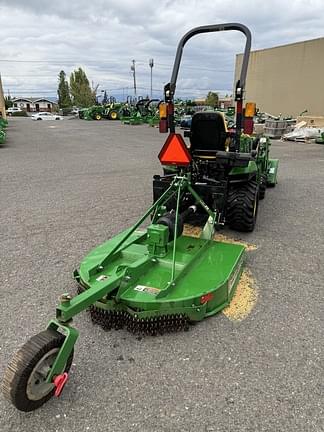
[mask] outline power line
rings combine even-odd
[[[19,63],[41,63],[54,64],[61,63],[66,64],[70,63],[73,64],[78,63],[76,64],[87,63],[93,63],[98,64],[98,60],[86,60],[82,61],[78,60],[66,60],[62,59],[52,60],[27,60],[7,59],[0,59],[0,62]],[[119,62],[112,60],[100,60],[101,63],[109,63],[118,64]]]
[[[10,75],[12,74],[8,75],[3,75],[2,73],[2,78],[8,78],[25,77],[33,77],[37,78],[44,77],[52,77],[54,76],[50,74],[46,75],[40,75],[36,74],[30,75]]]
[[[34,63],[57,64],[82,64],[80,63],[88,64],[92,63],[94,64],[98,64],[98,60],[82,60],[84,61],[76,60],[67,60],[63,59],[51,60],[28,60],[6,59],[0,59],[0,62],[17,63]],[[187,69],[205,70],[208,71],[215,72],[214,68],[203,67],[199,66],[189,66],[184,63],[181,64]],[[100,64],[114,64],[119,65],[123,62],[115,60],[108,60],[100,59]],[[155,64],[163,68],[173,68],[173,63],[168,64],[162,63],[157,63]],[[222,69],[216,69],[217,72],[231,72],[234,70]],[[143,65],[147,63],[140,61],[136,64]],[[129,60],[123,60],[125,63]]]

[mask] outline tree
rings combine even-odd
[[[105,89],[104,94],[102,101],[102,105],[104,105],[108,103],[108,96],[106,91]]]
[[[13,105],[13,101],[12,103],[11,96],[9,95],[4,98],[5,100],[5,107],[6,111],[7,109],[12,107]]]
[[[206,99],[206,105],[212,106],[213,107],[217,107],[218,105],[219,97],[217,93],[211,91],[209,92],[208,93]]]
[[[72,103],[70,95],[69,86],[67,81],[65,72],[62,69],[59,74],[58,81],[59,81],[57,93],[58,93],[58,104],[60,108],[68,108],[72,106]]]
[[[96,103],[96,89],[92,89],[88,79],[85,72],[80,68],[71,73],[70,80],[70,91],[72,96],[73,104],[79,107],[88,107]]]

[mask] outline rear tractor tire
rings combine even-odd
[[[5,372],[2,384],[2,391],[6,399],[10,401],[18,410],[26,412],[32,411],[40,407],[54,395],[56,389],[50,384],[46,383],[46,378],[65,339],[61,333],[51,329],[47,329],[28,340],[17,352],[12,359]],[[68,372],[72,364],[73,356],[73,350],[65,366],[65,372]]]
[[[257,181],[254,179],[242,185],[234,187],[229,191],[227,205],[227,221],[231,229],[243,232],[252,232],[254,229],[257,217],[259,196],[259,187]]]

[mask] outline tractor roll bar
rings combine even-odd
[[[177,79],[184,46],[189,39],[197,34],[221,31],[236,30],[242,32],[246,37],[246,42],[243,56],[243,60],[241,70],[239,82],[239,86],[243,91],[245,84],[250,53],[251,47],[251,33],[249,29],[244,25],[239,23],[226,23],[222,24],[219,24],[202,26],[194,28],[189,31],[183,36],[178,45],[175,59],[170,83],[165,86],[166,95],[167,99],[172,101],[173,97],[176,87],[176,83]],[[169,89],[169,95],[166,94]]]
[[[240,138],[243,121],[243,102],[244,90],[250,53],[251,47],[251,32],[245,25],[238,23],[224,23],[197,27],[190,30],[183,36],[178,45],[170,82],[164,86],[164,96],[165,100],[168,104],[168,109],[167,120],[160,120],[160,132],[167,132],[168,130],[172,133],[175,133],[174,112],[173,99],[176,87],[176,83],[184,46],[189,39],[197,34],[222,31],[234,30],[242,32],[246,36],[246,40],[241,69],[240,77],[236,84],[235,92],[236,110],[236,127],[234,143],[235,143],[235,151],[239,151],[240,145]]]

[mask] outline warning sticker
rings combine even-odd
[[[107,277],[109,276],[103,275],[99,276],[97,279],[96,277],[96,281],[103,281],[109,278]]]
[[[273,167],[269,169],[269,173],[272,174],[276,173],[275,172],[275,167]]]
[[[134,289],[134,290],[142,292],[145,292],[151,295],[155,296],[159,294],[161,290],[157,288],[141,285],[137,285]]]

